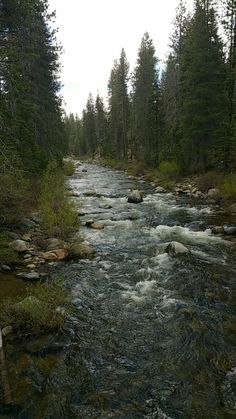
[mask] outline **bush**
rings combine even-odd
[[[8,234],[8,232],[6,231],[1,231],[0,234],[0,264],[10,264],[17,261],[18,259],[18,255],[9,245],[9,244],[12,240]]]
[[[162,179],[166,181],[173,180],[175,180],[179,177],[180,173],[180,166],[174,161],[163,161],[159,166],[159,174]]]
[[[14,155],[12,152],[6,151],[8,157],[2,156],[0,158],[0,224],[3,226],[10,226],[19,222],[23,215],[24,205],[27,198],[28,193],[29,183],[25,175],[18,159]]]
[[[77,212],[74,204],[67,194],[66,190],[65,177],[62,171],[56,162],[51,162],[48,167],[42,179],[41,189],[39,201],[43,228],[48,235],[62,238],[66,238],[79,225]]]
[[[219,187],[223,195],[227,198],[236,198],[236,175],[234,174],[227,174],[221,182],[220,181]]]
[[[69,293],[62,285],[62,281],[60,278],[49,283],[40,283],[28,286],[26,289],[26,295],[24,299],[16,298],[7,299],[1,303],[0,310],[0,323],[2,327],[9,325],[12,325],[14,329],[19,329],[26,332],[30,331],[37,332],[46,329],[58,329],[62,327],[67,316],[71,313],[73,309],[72,305],[69,301]]]
[[[222,177],[219,173],[212,171],[199,176],[196,182],[198,187],[200,191],[205,192],[206,192],[210,189],[217,188],[220,182],[220,178]]]
[[[75,172],[76,167],[75,166],[74,162],[70,160],[64,160],[63,163],[63,171],[66,176],[72,176]]]

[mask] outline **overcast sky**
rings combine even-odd
[[[137,52],[144,32],[148,31],[154,42],[157,56],[164,61],[168,49],[169,35],[171,31],[176,8],[179,0],[57,0],[49,0],[50,7],[57,12],[56,24],[59,30],[58,39],[64,47],[64,53],[61,59],[63,67],[62,72],[63,93],[66,111],[80,114],[86,103],[89,91],[95,96],[98,90],[103,97],[107,97],[107,85],[114,60],[120,56],[121,49],[124,48],[132,70],[137,58]],[[188,4],[192,5],[192,0],[188,0]]]

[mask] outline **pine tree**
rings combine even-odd
[[[70,115],[65,117],[64,121],[66,137],[68,145],[68,151],[70,155],[80,156],[79,155],[80,151],[81,139],[81,122],[78,116],[71,113]]]
[[[146,162],[147,164],[154,165],[158,163],[159,154],[161,121],[160,118],[160,92],[157,65],[158,61],[155,55],[155,50],[153,42],[150,38],[148,33],[145,33],[142,40],[138,55],[137,65],[135,69],[133,78],[132,109],[133,113],[132,118],[133,122],[132,135],[133,139],[132,152],[135,159]]]
[[[87,101],[86,108],[83,112],[82,125],[82,131],[81,150],[81,154],[83,155],[87,155],[93,158],[95,154],[97,149],[96,125],[95,118],[95,107],[93,97],[91,93],[90,93]]]
[[[225,76],[226,72],[224,60],[222,44],[218,34],[214,8],[206,1],[196,1],[194,15],[187,36],[184,48],[182,66],[182,82],[183,106],[182,110],[183,126],[183,131],[185,143],[184,155],[186,169],[193,171],[198,171],[203,172],[214,167],[218,167],[221,161],[227,139],[227,96],[225,92]]]
[[[223,0],[223,12],[222,21],[225,31],[227,41],[226,45],[227,49],[227,82],[229,101],[229,134],[230,140],[226,147],[225,154],[226,154],[225,159],[228,164],[229,168],[234,168],[236,161],[236,0]]]
[[[99,156],[100,157],[105,156],[108,145],[108,125],[107,116],[103,100],[98,93],[96,98],[95,105],[95,119],[96,135],[97,149]]]
[[[168,160],[176,160],[181,164],[182,155],[181,144],[183,133],[181,115],[182,104],[181,87],[182,59],[184,44],[190,18],[187,14],[185,1],[181,0],[176,11],[176,17],[174,21],[174,28],[171,37],[171,42],[170,46],[171,50],[167,60],[165,69],[162,76],[162,84],[161,86],[163,98],[164,124],[164,131],[161,152],[161,159]]]
[[[61,103],[58,94],[60,87],[58,76],[59,65],[58,60],[59,49],[55,43],[55,33],[50,29],[49,21],[52,17],[48,16],[48,4],[46,0],[24,0],[20,2],[16,0],[2,0],[1,5],[0,36],[1,48],[0,53],[1,77],[1,96],[2,100],[1,113],[1,119],[3,135],[6,141],[11,143],[17,150],[28,170],[36,172],[45,166],[48,159],[55,156],[59,157],[65,152],[66,148],[61,115]]]
[[[117,159],[122,160],[126,158],[128,153],[128,141],[129,119],[129,99],[128,92],[129,66],[124,49],[122,49],[121,55],[119,61],[115,61],[113,69],[112,69],[108,87],[109,89],[109,104],[110,124],[111,136],[113,143],[113,151],[114,155]]]

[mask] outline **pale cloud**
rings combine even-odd
[[[98,90],[104,98],[107,94],[107,85],[114,60],[120,56],[121,49],[124,47],[132,70],[137,58],[137,52],[144,32],[148,31],[154,42],[158,58],[164,60],[168,50],[169,36],[172,29],[172,23],[179,0],[59,0],[49,0],[50,7],[57,12],[56,24],[59,29],[58,39],[63,46],[64,50],[61,60],[63,67],[62,71],[63,95],[66,103],[65,107],[67,112],[72,112],[80,114],[86,103],[89,91],[95,96]],[[188,0],[190,6],[193,0]]]

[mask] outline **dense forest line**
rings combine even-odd
[[[0,0],[0,7],[0,107],[0,225],[8,228],[20,218],[26,200],[30,200],[39,192],[37,185],[49,162],[53,160],[60,162],[67,151],[67,148],[60,94],[60,67],[59,60],[61,48],[56,41],[56,31],[52,29],[54,17],[54,13],[49,14],[49,5],[47,0]]]
[[[120,58],[114,62],[108,85],[108,107],[106,107],[103,98],[98,94],[95,101],[90,93],[82,118],[72,114],[67,117],[65,122],[70,154],[82,156],[141,162],[148,167],[158,168],[164,161],[178,168],[184,173],[202,173],[211,170],[231,171],[235,169],[236,151],[236,105],[235,101],[236,89],[236,0],[224,0],[217,2],[210,0],[195,0],[193,13],[189,15],[184,1],[180,0],[176,13],[168,58],[163,69],[157,57],[154,44],[148,33],[144,34],[138,53],[136,68],[130,73],[128,60],[123,48]]]

